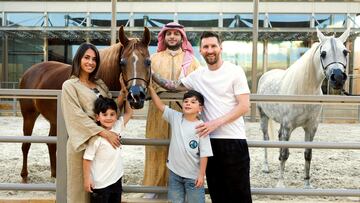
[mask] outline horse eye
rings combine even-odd
[[[347,56],[349,52],[349,51],[345,49],[346,50],[343,50],[344,57],[345,56]]]
[[[121,58],[120,62],[120,66],[122,66],[126,65],[126,60],[123,58]]]
[[[151,60],[149,59],[145,59],[144,63],[145,63],[146,66],[150,66],[151,64]]]
[[[320,56],[322,57],[320,58],[325,58],[326,56],[326,51],[322,51]]]

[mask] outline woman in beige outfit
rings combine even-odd
[[[68,132],[67,153],[67,203],[85,203],[89,202],[89,196],[83,187],[82,157],[88,141],[91,137],[97,135],[103,137],[108,140],[113,147],[120,147],[120,140],[116,134],[105,129],[95,123],[95,115],[93,111],[94,102],[99,94],[105,97],[112,97],[107,87],[103,81],[95,77],[100,65],[100,58],[99,53],[96,47],[89,43],[83,43],[79,48],[73,60],[71,78],[64,82],[62,89],[62,96],[61,103],[67,131]]]

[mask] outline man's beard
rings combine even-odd
[[[219,58],[218,55],[216,55],[210,59],[206,56],[204,58],[207,64],[212,65],[216,64],[217,63]]]
[[[181,48],[182,42],[183,41],[179,41],[178,43],[174,45],[170,45],[166,42],[165,41],[165,46],[169,49],[173,51],[175,51]]]

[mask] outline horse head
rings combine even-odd
[[[150,41],[150,33],[148,28],[144,27],[144,33],[142,39],[130,39],[125,35],[123,27],[120,27],[119,35],[119,39],[124,48],[120,60],[120,64],[122,76],[124,83],[127,87],[128,91],[127,99],[129,102],[131,107],[135,109],[139,109],[143,108],[146,96],[148,86],[150,81],[151,75],[151,66],[150,55],[148,50],[148,46]]]
[[[319,48],[320,61],[319,62],[323,72],[326,78],[328,79],[330,87],[334,89],[341,89],[347,79],[346,70],[348,59],[349,50],[344,46],[344,44],[350,33],[350,29],[347,29],[340,37],[336,38],[333,36],[324,36],[317,28],[317,35],[319,39],[320,43]]]

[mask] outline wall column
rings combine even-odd
[[[116,6],[117,0],[111,0],[112,6],[112,13],[111,18],[112,16],[111,23],[111,45],[116,44],[116,38],[117,40],[116,31],[117,27],[116,18]]]
[[[43,38],[43,59],[44,63],[46,61],[48,61],[48,41],[47,34],[45,31],[45,34]],[[48,14],[46,11],[44,14],[44,27],[47,28],[48,26],[49,19],[48,18]]]
[[[253,36],[252,56],[252,67],[251,82],[252,80],[251,89],[251,93],[254,94],[256,93],[257,89],[257,54],[258,34],[258,10],[259,0],[253,0],[253,31],[252,38]],[[253,103],[251,105],[251,121],[254,122],[256,121],[256,105],[257,104]]]

